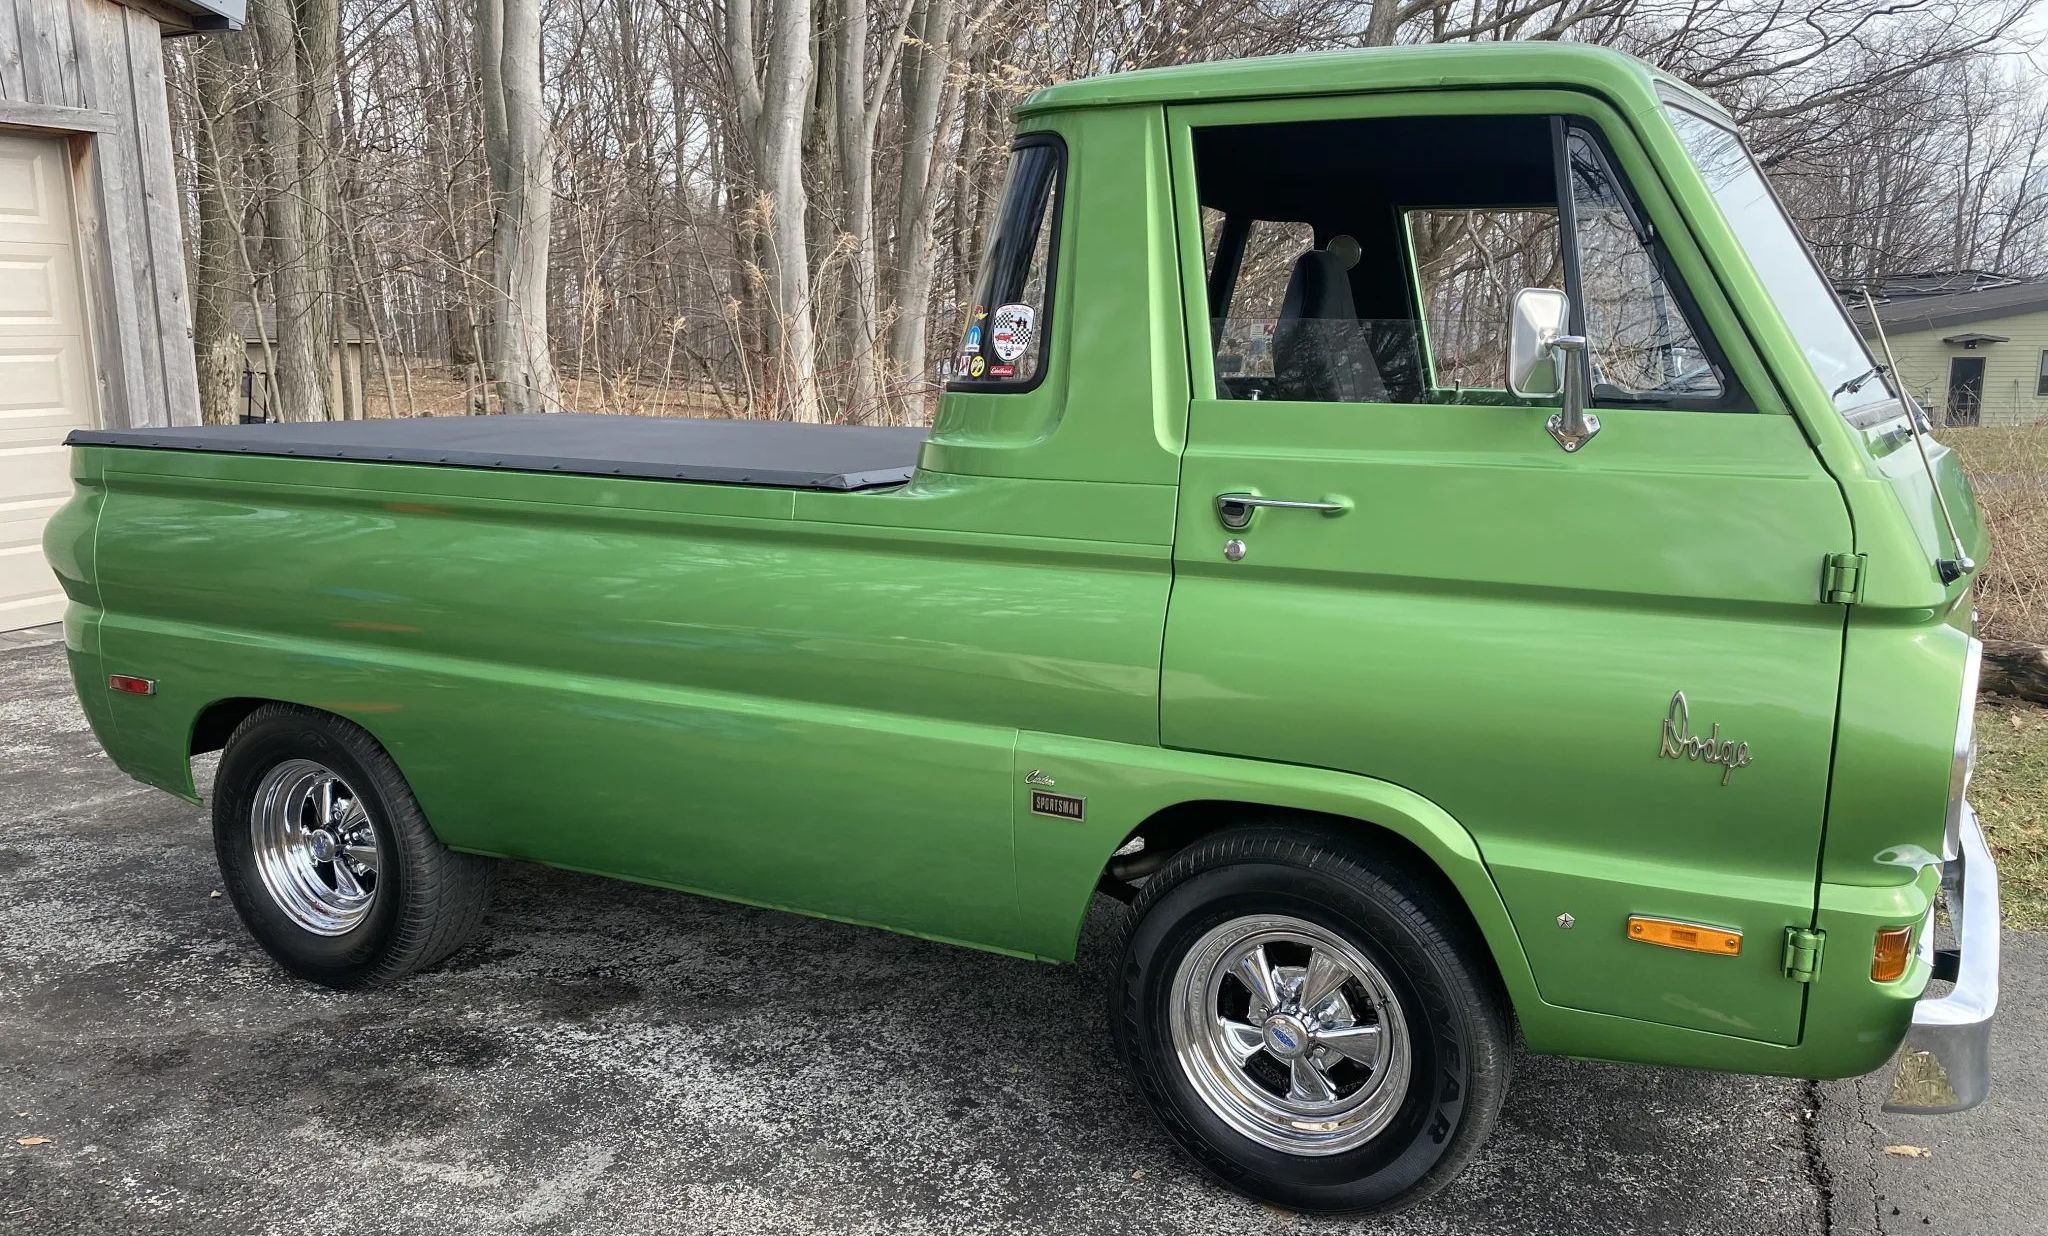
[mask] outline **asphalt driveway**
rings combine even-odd
[[[1080,967],[1052,968],[855,928],[529,867],[508,867],[482,939],[444,968],[386,992],[342,996],[289,980],[264,958],[221,898],[203,812],[123,778],[101,754],[71,699],[61,651],[48,630],[0,638],[0,1228],[24,1232],[578,1232],[1457,1233],[2037,1233],[2047,1229],[2048,1112],[2048,939],[2009,936],[1994,1100],[1971,1114],[1943,1119],[1879,1117],[1875,1082],[1817,1084],[1521,1057],[1504,1123],[1477,1167],[1438,1199],[1380,1225],[1300,1217],[1239,1199],[1196,1176],[1152,1124],[1109,1056],[1103,1025],[1101,943],[1116,907],[1098,905]],[[1927,1147],[1927,1158],[1884,1153],[1887,1144]]]

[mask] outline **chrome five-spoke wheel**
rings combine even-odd
[[[1190,1083],[1207,1106],[1237,1132],[1269,1148],[1300,1155],[1332,1155],[1360,1146],[1384,1130],[1402,1106],[1412,1067],[1412,1052],[1400,1004],[1382,972],[1356,948],[1322,926],[1286,915],[1260,915],[1232,919],[1208,931],[1183,957],[1172,980],[1169,1015],[1174,1049]]]
[[[336,773],[311,759],[288,759],[275,766],[261,780],[251,804],[250,827],[256,865],[261,881],[278,908],[295,924],[320,936],[340,936],[358,927],[371,911],[380,883],[380,856],[376,828],[355,791]]]

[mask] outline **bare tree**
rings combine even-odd
[[[1036,88],[1072,77],[1204,59],[1390,43],[1557,38],[1619,46],[1706,88],[1736,113],[1831,272],[1853,277],[1963,264],[2026,273],[2048,268],[2048,117],[2040,87],[2000,66],[2022,0],[1394,0],[1046,0],[1028,19],[951,0],[548,0],[305,0],[253,0],[252,35],[204,40],[242,68],[222,77],[194,58],[178,78],[197,310],[217,392],[231,359],[225,314],[259,301],[277,320],[276,406],[289,416],[326,415],[329,343],[344,306],[373,345],[385,379],[363,382],[375,412],[560,406],[797,419],[919,419],[944,378],[1006,159],[1010,111]]]
[[[308,126],[300,17],[291,0],[252,0],[248,16],[261,66],[261,93],[256,100],[258,147],[265,171],[263,188],[277,357],[273,376],[276,414],[288,420],[323,420],[329,417],[330,401],[322,355],[328,350],[317,270],[307,243],[306,175],[301,138]]]
[[[915,380],[925,375],[930,303],[935,272],[934,229],[937,191],[935,158],[941,114],[948,109],[948,94],[957,94],[957,79],[951,71],[961,25],[954,0],[915,0],[912,35],[896,135],[900,161],[892,277],[889,290],[895,313],[887,352],[893,372]]]
[[[757,14],[752,0],[724,0],[724,50],[740,130],[748,142],[754,176],[750,207],[768,290],[767,331],[774,371],[771,388],[778,413],[791,420],[815,422],[822,419],[822,403],[817,384],[817,339],[813,314],[806,219],[807,195],[801,160],[805,111],[810,98],[814,68],[811,51],[811,0],[764,0],[764,10]],[[757,26],[767,33],[766,54],[757,54]]]
[[[502,411],[515,413],[557,411],[562,405],[552,360],[548,327],[548,272],[552,211],[552,129],[541,92],[539,0],[478,0],[476,22],[479,72],[485,117],[485,139],[495,198],[493,250],[496,299],[490,362],[495,373]]]
[[[245,70],[240,58],[241,43],[224,40],[196,40],[185,68],[190,92],[180,116],[190,133],[196,240],[192,265],[194,342],[201,414],[209,424],[232,423],[239,416],[239,385],[246,366],[245,344],[236,320],[244,309],[253,314],[255,304],[239,188],[245,180],[243,122],[235,106],[237,79]],[[173,60],[174,73],[183,62]]]

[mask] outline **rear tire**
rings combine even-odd
[[[1163,1128],[1208,1172],[1231,1189],[1289,1209],[1326,1213],[1390,1211],[1412,1204],[1453,1180],[1488,1138],[1508,1089],[1511,1033],[1503,996],[1470,922],[1427,881],[1333,828],[1256,825],[1193,842],[1147,881],[1133,906],[1112,980],[1111,1020],[1119,1053]]]
[[[434,835],[396,764],[368,733],[346,720],[305,707],[275,703],[256,710],[232,733],[214,779],[213,829],[225,890],[250,932],[275,961],[296,976],[341,990],[387,985],[441,961],[465,944],[483,918],[495,866],[494,860],[450,851]]]

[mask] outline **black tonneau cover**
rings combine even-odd
[[[926,429],[811,425],[769,421],[688,419],[581,414],[471,416],[111,430],[81,430],[70,433],[66,444],[433,465],[842,491],[900,484],[910,479]]]

